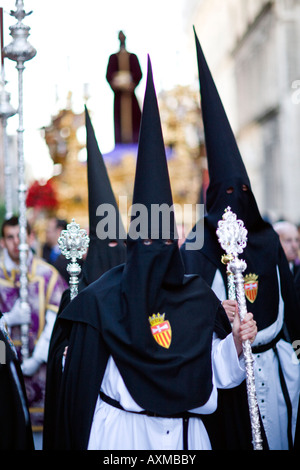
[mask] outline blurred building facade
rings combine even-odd
[[[272,221],[284,217],[296,223],[300,223],[300,206],[298,202],[300,195],[299,179],[300,174],[300,0],[191,0],[188,5],[185,17],[187,34],[191,36],[191,48],[195,48],[191,32],[191,25],[195,25],[196,30],[228,116],[235,134],[262,214]]]

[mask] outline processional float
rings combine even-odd
[[[222,262],[227,265],[228,296],[230,300],[237,300],[240,320],[242,321],[247,313],[246,296],[245,297],[243,272],[246,270],[247,266],[246,262],[238,257],[243,251],[247,244],[247,231],[242,220],[238,220],[236,214],[232,212],[230,207],[226,207],[222,219],[218,223],[218,227],[216,233],[220,244],[226,253],[222,258]],[[250,341],[248,340],[243,342],[243,353],[245,362],[246,374],[246,384],[252,434],[252,442],[254,450],[263,450],[261,431],[260,418],[256,392],[254,369],[254,361]]]

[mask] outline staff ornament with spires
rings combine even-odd
[[[247,238],[248,232],[244,225],[243,221],[238,219],[236,214],[232,212],[230,207],[226,207],[222,218],[218,223],[218,227],[216,233],[220,244],[226,254],[222,258],[222,262],[227,265],[228,286],[229,290],[229,298],[237,300],[240,320],[242,321],[247,313],[246,298],[244,288],[244,280],[243,273],[247,267],[246,262],[238,257],[244,250],[247,244]],[[263,450],[262,445],[260,418],[256,392],[254,369],[254,361],[250,341],[248,340],[243,342],[243,353],[245,362],[246,374],[246,384],[252,434],[252,442],[254,450]]]
[[[69,284],[70,288],[70,299],[73,300],[77,296],[78,292],[79,276],[81,272],[81,268],[77,260],[82,258],[86,253],[88,249],[89,243],[89,238],[87,234],[86,230],[80,228],[80,225],[76,223],[74,219],[72,219],[72,223],[68,224],[66,229],[62,231],[60,236],[58,239],[58,244],[62,253],[66,259],[70,259],[71,261],[67,266],[67,270],[70,276]]]

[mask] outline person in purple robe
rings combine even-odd
[[[142,77],[142,73],[138,59],[136,55],[127,51],[125,45],[126,37],[122,31],[119,32],[120,50],[116,53],[110,55],[107,68],[106,78],[114,93],[114,122],[115,144],[124,144],[137,143],[138,140],[141,116],[141,112],[139,104],[135,94],[135,89],[138,85]]]
[[[20,295],[19,243],[19,229],[18,218],[14,216],[10,219],[4,221],[2,225],[2,238],[1,242],[3,250],[0,262],[0,308],[21,364],[29,406],[32,429],[34,435],[36,448],[40,447],[43,428],[44,402],[45,392],[46,366],[48,354],[49,342],[62,294],[68,286],[65,281],[54,267],[36,256],[29,249],[28,258],[28,309],[21,308]],[[21,326],[24,322],[29,324],[29,358],[23,358],[21,351]]]

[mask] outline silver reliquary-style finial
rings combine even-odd
[[[226,207],[222,219],[218,223],[218,228],[216,232],[220,245],[227,254],[222,256],[222,262],[227,265],[228,290],[229,298],[237,300],[240,320],[241,322],[247,313],[247,309],[243,273],[247,267],[246,262],[237,257],[243,252],[247,244],[247,237],[248,233],[242,220],[238,220],[236,214],[232,212],[230,207]],[[262,450],[262,441],[260,423],[259,410],[257,401],[252,350],[250,341],[243,342],[243,352],[245,361],[247,393],[252,432],[252,437],[254,450]]]
[[[237,219],[236,214],[232,212],[230,207],[227,207],[224,212],[222,219],[218,223],[218,228],[216,232],[219,242],[227,255],[231,255],[235,257],[242,253],[247,243],[247,231],[242,220]]]
[[[77,296],[78,292],[78,284],[79,282],[78,277],[81,272],[81,268],[77,261],[77,260],[82,258],[88,249],[89,243],[89,238],[85,229],[80,229],[80,225],[76,223],[73,218],[71,223],[67,225],[67,229],[62,231],[60,237],[58,238],[58,242],[61,252],[66,258],[72,260],[67,266],[67,270],[70,276],[70,296],[71,300]]]

